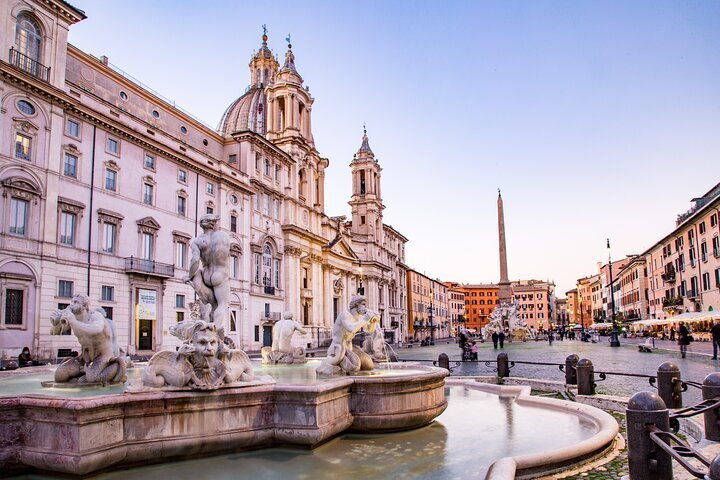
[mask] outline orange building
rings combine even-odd
[[[499,288],[497,284],[459,284],[452,289],[464,292],[465,316],[465,328],[469,331],[480,333],[482,328],[489,323],[489,318],[495,307],[499,302],[498,292]]]

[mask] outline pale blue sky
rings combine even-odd
[[[245,91],[249,78],[247,63],[260,42],[262,24],[269,26],[269,45],[282,60],[286,49],[284,38],[291,32],[297,67],[314,97],[313,124],[317,149],[331,160],[325,184],[328,215],[349,214],[350,172],[348,165],[360,145],[363,122],[367,122],[370,143],[383,168],[384,219],[409,238],[407,261],[411,266],[443,280],[486,282],[498,280],[496,188],[502,188],[505,204],[510,278],[555,279],[561,297],[579,277],[594,273],[596,261],[606,260],[605,237],[611,237],[614,257],[643,251],[673,229],[675,216],[690,207],[690,199],[709,190],[720,178],[720,1],[660,1],[492,1],[235,2],[157,1],[94,2],[72,0],[89,18],[71,28],[69,41],[90,54],[108,56],[110,61],[214,127],[229,104]]]

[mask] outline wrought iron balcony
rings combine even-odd
[[[138,273],[165,278],[170,278],[174,276],[174,265],[157,262],[153,260],[142,259],[132,256],[125,259],[125,273]]]
[[[281,318],[281,313],[279,312],[263,312],[261,315],[261,321],[268,322],[276,322],[280,320]]]
[[[668,283],[674,283],[676,280],[676,275],[675,271],[667,271],[669,272],[662,273],[661,276],[662,280]]]
[[[15,67],[44,81],[49,82],[49,76],[50,68],[45,66],[28,56],[23,54],[12,47],[11,46],[9,54],[9,63]]]
[[[275,287],[266,285],[265,287],[264,285],[264,293],[268,295],[275,295]]]

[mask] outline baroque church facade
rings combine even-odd
[[[331,163],[318,152],[312,134],[313,99],[296,67],[292,45],[288,45],[282,66],[268,46],[267,34],[249,63],[250,85],[226,110],[215,130],[129,78],[107,60],[95,58],[67,43],[67,33],[73,24],[86,18],[84,13],[61,0],[10,1],[0,5],[0,51],[9,52],[0,64],[0,355],[13,356],[26,346],[42,358],[62,355],[77,347],[73,336],[49,336],[50,313],[67,305],[73,294],[88,293],[93,307],[102,307],[115,322],[119,344],[130,353],[146,354],[180,345],[168,332],[173,323],[189,318],[194,304],[194,291],[183,281],[188,272],[191,239],[199,233],[198,218],[207,213],[219,214],[222,229],[231,237],[231,302],[227,333],[247,351],[269,344],[272,325],[287,310],[310,331],[296,339],[297,344],[310,349],[328,344],[333,320],[357,292],[365,293],[370,308],[381,313],[383,330],[389,342],[405,339],[407,326],[405,245],[407,238],[383,221],[380,166],[369,145],[366,132],[351,164],[352,181],[351,218],[328,216],[325,211],[325,172]]]

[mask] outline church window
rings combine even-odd
[[[364,171],[360,171],[360,194],[363,195],[366,193],[366,186],[365,177],[365,173]]]
[[[307,182],[304,169],[301,169],[299,173],[299,195],[304,198],[306,194],[306,186]]]
[[[266,158],[264,161],[264,175],[269,176],[270,176],[271,165],[270,164],[270,160]]]
[[[265,69],[264,72],[264,83],[266,86],[269,82],[269,73],[268,69]]]
[[[360,217],[361,221],[361,225],[364,225],[366,222],[365,217],[364,215]]]

